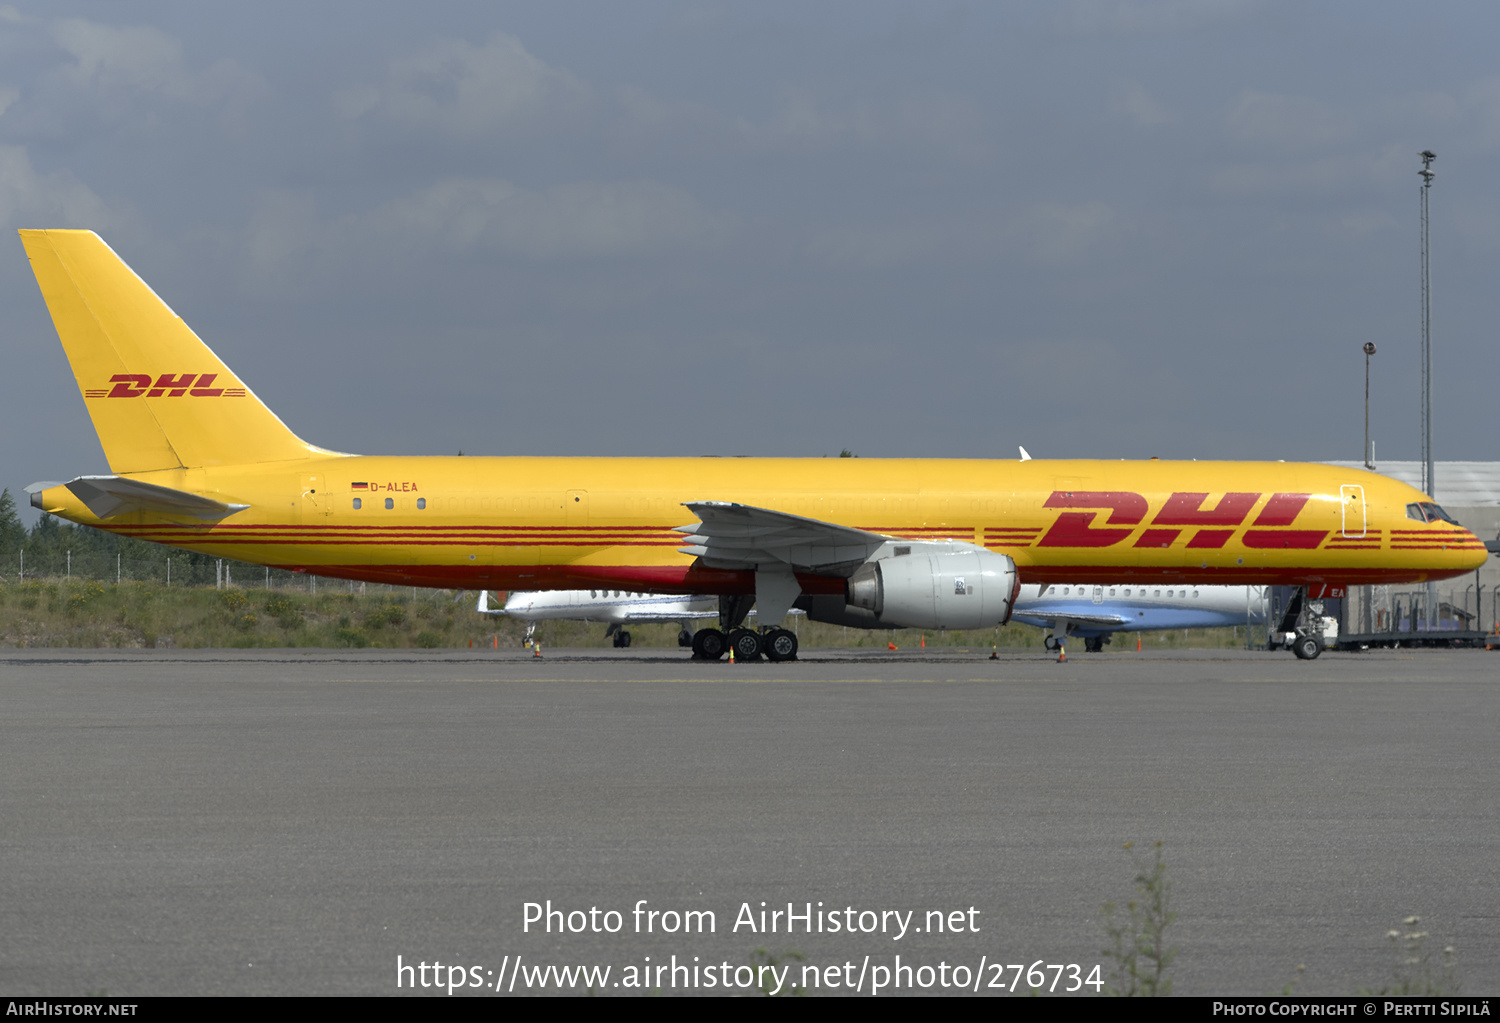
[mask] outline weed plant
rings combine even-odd
[[[1357,994],[1371,996],[1411,996],[1426,997],[1456,995],[1461,991],[1456,974],[1455,949],[1450,945],[1445,946],[1435,960],[1428,945],[1429,932],[1420,929],[1421,917],[1411,916],[1404,919],[1402,929],[1389,930],[1386,936],[1394,962],[1390,979],[1380,987],[1359,990]]]
[[[1171,887],[1162,853],[1163,841],[1153,844],[1150,860],[1142,858],[1130,842],[1124,843],[1135,867],[1134,896],[1122,907],[1112,902],[1103,906],[1104,924],[1109,944],[1101,953],[1114,963],[1114,968],[1100,993],[1112,996],[1166,996],[1171,994],[1172,980],[1168,973],[1179,949],[1168,944],[1166,932],[1177,916],[1171,905]]]

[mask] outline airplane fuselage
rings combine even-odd
[[[1412,487],[1367,471],[1308,463],[1056,460],[446,457],[329,456],[295,461],[143,472],[129,478],[250,506],[217,522],[139,511],[99,520],[65,487],[47,489],[35,503],[66,519],[213,555],[335,577],[470,589],[574,589],[605,585],[642,592],[715,594],[754,592],[753,572],[705,568],[679,550],[687,541],[673,529],[694,519],[682,503],[704,499],[744,503],[902,538],[960,540],[1013,558],[1023,583],[1417,583],[1470,572],[1486,557],[1482,542],[1460,526],[1410,517],[1408,506],[1427,499]],[[804,593],[842,593],[843,580],[798,572]]]
[[[1106,635],[1110,633],[1185,628],[1208,628],[1238,626],[1265,620],[1265,588],[1257,586],[1221,586],[1202,584],[1163,583],[1159,581],[1151,584],[1073,585],[1044,584],[1038,587],[1024,587],[1015,604],[1011,620],[1043,628],[1054,628],[1058,622],[1067,622],[1069,633],[1084,636]]]
[[[528,623],[549,620],[570,620],[596,622],[618,625],[658,622],[687,622],[698,619],[718,619],[717,599],[711,596],[657,595],[634,591],[595,588],[588,590],[517,591],[508,592],[503,611],[495,611]]]

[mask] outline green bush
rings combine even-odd
[[[364,622],[369,628],[380,628],[388,625],[398,627],[405,623],[406,617],[406,611],[403,606],[396,604],[388,604],[382,607],[370,611],[365,615]]]
[[[363,631],[346,627],[340,627],[334,634],[337,645],[341,647],[364,648],[370,645],[369,639]]]

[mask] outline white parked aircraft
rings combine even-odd
[[[1012,620],[1050,630],[1045,646],[1056,649],[1059,638],[1076,637],[1083,640],[1086,651],[1100,651],[1115,632],[1238,626],[1266,622],[1266,588],[1261,586],[1195,585],[1153,583],[1145,585],[1045,585],[1023,587],[1016,601]]]
[[[630,647],[631,636],[626,626],[633,624],[676,623],[680,625],[679,646],[691,646],[694,629],[689,624],[694,621],[719,618],[719,602],[717,596],[668,595],[599,589],[593,590],[511,591],[504,607],[492,607],[489,602],[489,591],[481,591],[476,609],[480,614],[507,615],[526,622],[524,645],[530,645],[537,623],[544,620],[577,620],[607,623],[606,638],[613,636],[615,647]]]
[[[1059,637],[1082,639],[1086,650],[1099,652],[1115,632],[1222,627],[1261,623],[1266,620],[1266,587],[1167,584],[1117,585],[1068,584],[1023,587],[1016,599],[1012,620],[1049,630],[1045,646],[1055,650]],[[504,608],[490,607],[488,591],[481,592],[476,610],[485,614],[506,614],[528,623],[524,642],[530,644],[538,620],[581,620],[607,623],[606,638],[613,635],[616,647],[630,646],[629,624],[677,622],[680,626],[679,645],[691,646],[693,631],[688,622],[719,617],[718,598],[683,595],[662,595],[605,590],[511,591]]]

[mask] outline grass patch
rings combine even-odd
[[[150,581],[103,582],[83,579],[39,578],[19,583],[0,581],[0,646],[93,648],[362,647],[434,649],[520,647],[525,624],[505,617],[482,616],[473,611],[477,594],[468,591],[432,590],[320,580],[317,592],[296,588],[182,586]],[[992,647],[1041,649],[1044,632],[1021,624],[974,631],[864,630],[810,622],[803,616],[790,616],[782,624],[797,632],[802,648],[883,648],[893,640],[903,651],[925,647],[986,652]],[[602,648],[611,646],[602,624],[566,621],[539,622],[535,636],[547,648]],[[1153,649],[1235,647],[1244,642],[1229,629],[1147,633],[1144,644]],[[676,624],[631,625],[632,647],[679,649]],[[1134,641],[1122,634],[1104,651],[1134,649]]]

